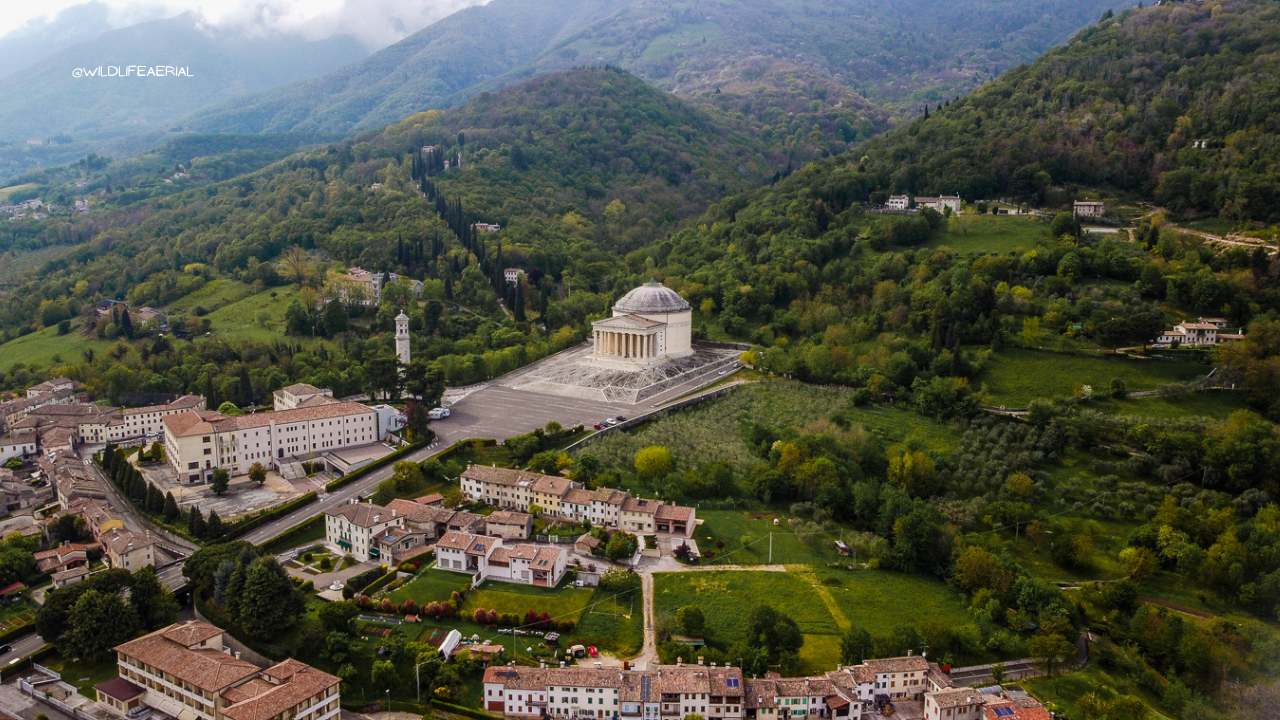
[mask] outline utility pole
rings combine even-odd
[[[769,564],[772,564],[772,541],[773,533],[771,532],[769,536],[770,540],[769,547]]]

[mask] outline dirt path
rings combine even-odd
[[[641,573],[643,602],[644,638],[642,651],[634,660],[638,664],[643,662],[646,669],[659,661],[656,649],[656,627],[654,609],[654,586],[652,573]]]
[[[828,588],[822,584],[816,574],[809,568],[793,570],[795,575],[810,583],[818,597],[822,600],[842,631],[846,631],[853,625],[835,601]]]

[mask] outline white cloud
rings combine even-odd
[[[490,0],[100,0],[111,8],[109,24],[113,27],[122,27],[157,16],[167,17],[190,11],[196,11],[208,25],[221,29],[249,32],[276,32],[299,35],[314,40],[341,34],[352,35],[371,49],[377,49],[393,43],[460,9],[486,3]],[[34,4],[27,0],[0,0],[0,36],[29,23],[51,19],[64,10],[75,12],[76,0],[47,0]]]

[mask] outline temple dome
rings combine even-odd
[[[619,313],[645,315],[650,314],[671,314],[691,311],[691,306],[673,290],[654,280],[632,290],[614,305],[614,311]]]

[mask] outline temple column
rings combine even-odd
[[[611,332],[609,346],[611,355],[618,355],[618,338],[616,332]]]

